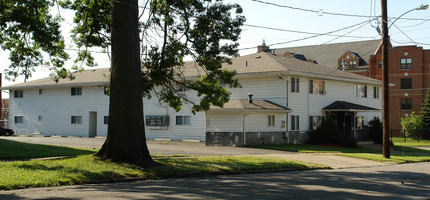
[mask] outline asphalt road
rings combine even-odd
[[[202,177],[145,181],[102,184],[92,184],[73,186],[4,191],[0,191],[0,199],[16,200],[35,199],[60,199],[64,200],[85,199],[101,199],[105,200],[114,199],[266,199],[387,199],[430,199],[430,163],[420,163],[371,167],[350,168],[331,170],[322,170],[240,175]]]

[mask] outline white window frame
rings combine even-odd
[[[375,99],[379,99],[380,97],[380,88],[378,86],[374,86],[374,94],[373,98]]]
[[[268,126],[270,127],[274,127],[275,125],[275,118],[276,120],[275,115],[268,115]]]
[[[82,124],[82,116],[71,116],[71,124]]]
[[[323,116],[310,116],[309,127],[310,125],[309,129],[311,130],[315,130],[321,125],[323,118]]]
[[[300,122],[299,124],[300,119],[299,115],[291,115],[291,130],[294,131],[299,130],[300,128]]]
[[[82,94],[82,87],[72,87],[71,90],[71,96],[81,96]]]
[[[23,98],[23,91],[21,90],[15,90],[14,93],[14,98]]]
[[[367,85],[355,85],[355,97],[362,98],[367,98]]]
[[[291,78],[291,92],[294,93],[299,93],[299,87],[300,79],[295,77]]]
[[[325,81],[323,80],[316,80],[313,79],[309,80],[309,93],[312,94],[319,94],[323,95],[326,94]]]
[[[191,116],[189,115],[178,115],[177,117],[176,115],[175,122],[176,120],[175,124],[179,126],[190,125],[191,125]],[[179,119],[181,120],[178,120]]]
[[[23,124],[24,122],[24,116],[19,115],[15,115],[17,116],[14,116],[14,124]]]

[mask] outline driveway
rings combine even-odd
[[[241,156],[248,155],[271,156],[291,160],[295,160],[309,163],[313,163],[327,166],[336,169],[341,168],[362,167],[379,166],[388,165],[391,163],[384,163],[368,160],[353,158],[331,155],[333,154],[322,154],[289,152],[285,151],[250,148],[238,147],[216,146],[205,146],[205,144],[201,142],[164,141],[148,140],[147,143],[149,151],[153,155],[170,155],[174,154],[195,155],[232,155]],[[1,137],[2,139],[6,139],[23,142],[42,144],[55,145],[94,149],[100,149],[106,139],[100,138],[72,138],[38,137]]]
[[[273,199],[380,199],[430,199],[430,163],[426,163],[419,163],[396,165],[328,170],[320,170],[272,173],[201,177],[142,181],[122,183],[92,184],[72,186],[26,189],[22,190],[0,191],[0,199],[11,200],[42,199],[61,199],[65,200],[86,199],[94,200],[99,199],[105,200],[112,199],[262,199],[266,200]]]

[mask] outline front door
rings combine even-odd
[[[91,112],[93,111],[89,112],[89,132],[88,137],[96,137],[97,135],[97,112]]]

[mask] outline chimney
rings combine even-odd
[[[260,52],[265,52],[265,51],[270,49],[268,46],[267,47],[264,39],[262,45],[259,45],[257,48],[257,53]]]
[[[253,94],[252,93],[248,93],[248,101],[249,103],[253,103],[253,98],[252,100]]]

